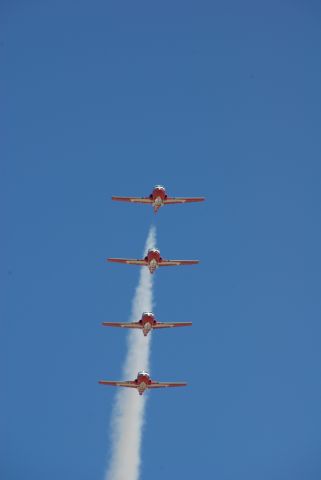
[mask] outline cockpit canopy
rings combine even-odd
[[[141,315],[146,316],[153,316],[153,313],[151,312],[143,312],[143,314]]]
[[[148,249],[148,253],[151,252],[160,253],[160,251],[159,250],[155,248],[150,248],[152,249]]]
[[[143,375],[149,377],[149,374],[145,371],[139,371],[137,376],[142,376]]]
[[[155,184],[154,189],[164,190],[165,192],[165,187],[161,185],[156,185]]]

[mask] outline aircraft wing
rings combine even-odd
[[[113,327],[128,328],[143,328],[140,326],[142,325],[137,322],[123,322],[125,323],[117,322],[103,322],[102,325],[105,326]]]
[[[162,266],[171,266],[186,265],[190,265],[197,264],[200,262],[197,260],[163,260],[157,264],[161,267]]]
[[[148,197],[128,197],[112,196],[112,200],[119,201],[135,203],[142,203],[149,204],[153,203],[153,199],[152,199]]]
[[[115,386],[133,388],[137,388],[137,384],[133,381],[108,381],[102,380],[97,383],[110,386]]]
[[[175,327],[192,326],[192,322],[181,322],[175,323],[161,322],[157,322],[154,326],[153,324],[153,329],[171,328]]]
[[[205,200],[205,198],[203,197],[169,197],[165,199],[164,199],[163,203],[166,204],[178,204],[196,202],[200,202]]]
[[[158,382],[152,381],[151,384],[148,385],[148,388],[153,389],[158,388],[177,387],[185,386],[188,384],[185,382]]]
[[[134,259],[116,258],[108,258],[107,260],[110,262],[121,263],[133,265],[147,265],[147,262],[143,259]]]

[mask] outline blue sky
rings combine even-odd
[[[155,281],[155,313],[160,321],[194,321],[192,328],[153,334],[151,375],[159,380],[187,380],[188,388],[149,394],[142,457],[142,479],[185,478],[320,480],[321,450],[320,201],[321,182],[320,141],[321,111],[320,4],[314,1],[252,2],[86,2],[53,2],[1,2],[0,39],[2,110],[1,200],[3,216],[1,287],[6,296],[1,312],[2,415],[0,464],[1,479],[102,479],[109,452],[109,419],[116,393],[96,384],[100,378],[119,378],[125,353],[125,332],[103,329],[100,322],[128,320],[139,269],[105,263],[106,256],[140,256],[151,223],[156,223],[159,247],[164,257],[200,258],[200,266],[157,271]],[[149,207],[112,203],[111,195],[147,195],[155,183],[164,184],[172,195],[206,195],[205,204],[166,207],[155,217]]]

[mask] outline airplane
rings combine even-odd
[[[150,375],[144,371],[140,371],[137,375],[136,379],[132,381],[108,381],[102,380],[98,382],[100,384],[112,386],[126,387],[131,388],[137,388],[139,395],[143,394],[145,390],[150,389],[185,386],[188,384],[185,382],[160,382],[151,380]]]
[[[112,200],[119,201],[135,203],[150,204],[153,206],[155,214],[161,206],[171,204],[178,204],[203,201],[206,199],[203,197],[170,197],[167,195],[165,187],[161,185],[156,185],[153,189],[152,193],[146,197],[130,197],[112,196]]]
[[[136,322],[126,322],[122,323],[116,322],[103,322],[102,325],[104,326],[125,328],[134,329],[141,329],[144,336],[147,336],[149,332],[153,329],[158,329],[178,327],[191,326],[193,322],[186,322],[170,323],[158,322],[155,318],[154,314],[151,312],[143,312],[142,316],[140,320]]]
[[[153,274],[155,270],[159,267],[165,266],[169,266],[188,265],[197,264],[200,262],[197,260],[165,260],[160,256],[160,252],[157,248],[153,248],[148,250],[147,255],[142,259],[136,259],[114,258],[108,258],[107,260],[110,262],[121,263],[133,265],[148,266],[150,273]]]

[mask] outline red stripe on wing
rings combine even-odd
[[[130,328],[142,328],[140,324],[136,322],[137,323],[117,322],[102,322],[102,325],[105,326],[113,327]]]
[[[153,200],[147,197],[128,197],[112,196],[112,200],[116,201],[120,201],[134,203],[141,203],[148,204],[153,203]]]
[[[178,204],[196,202],[200,202],[205,200],[205,198],[203,197],[170,197],[165,199],[164,200],[164,204]]]
[[[159,266],[174,266],[185,265],[189,265],[198,264],[199,262],[199,260],[161,260],[163,261],[159,262]]]
[[[177,327],[192,326],[192,322],[188,322],[168,323],[163,322],[165,323],[158,322],[160,323],[156,323],[153,327],[155,329],[170,328]]]
[[[97,383],[104,385],[111,386],[115,386],[133,388],[137,388],[137,384],[135,382],[131,381],[125,381],[127,382],[121,381],[109,381],[101,380]]]
[[[142,259],[135,259],[117,258],[108,258],[107,261],[115,263],[129,264],[132,265],[145,265],[147,264],[146,260]]]
[[[185,382],[153,382],[147,386],[149,387],[147,388],[163,388],[174,387],[178,387],[187,386],[187,383]]]

